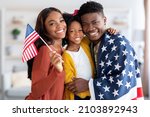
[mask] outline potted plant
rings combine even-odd
[[[17,28],[15,28],[11,31],[11,35],[12,34],[14,39],[17,39],[18,35],[22,32]]]

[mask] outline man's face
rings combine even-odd
[[[83,28],[84,33],[85,33],[90,40],[94,42],[97,42],[103,34],[105,30],[106,18],[107,17],[105,17],[101,14],[96,12],[95,13],[91,13],[83,14],[85,15],[81,16],[81,20]]]

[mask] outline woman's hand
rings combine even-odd
[[[63,66],[62,65],[63,61],[61,55],[57,53],[55,52],[57,51],[52,51],[50,54],[50,56],[51,64],[60,72],[64,71],[63,70]]]
[[[115,29],[110,27],[110,28],[107,29],[107,33],[108,32],[111,34],[116,34],[120,32]]]

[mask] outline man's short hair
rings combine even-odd
[[[91,13],[98,12],[102,14],[103,15],[104,15],[103,8],[103,7],[100,3],[93,1],[89,1],[81,5],[81,6],[79,10],[78,15],[81,16],[87,13]]]

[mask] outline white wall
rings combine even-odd
[[[4,7],[9,8],[27,8],[44,9],[42,8],[53,6],[59,8],[61,11],[72,12],[75,10],[73,9],[77,9],[81,6],[80,5],[89,0],[8,0],[0,0],[0,8]],[[133,28],[137,29],[138,28],[143,29],[144,27],[144,13],[143,0],[94,0],[100,2],[104,7],[105,8],[130,8],[132,11],[133,19],[132,17]]]

